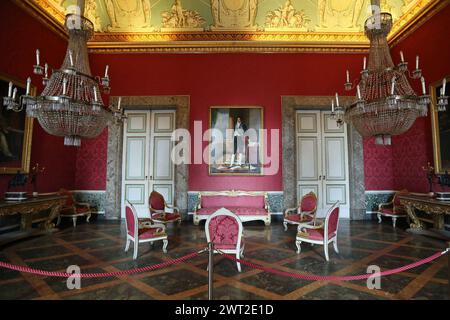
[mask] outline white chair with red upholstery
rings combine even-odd
[[[382,216],[392,218],[393,227],[396,228],[396,222],[398,218],[408,218],[406,209],[400,202],[399,195],[406,195],[409,193],[407,189],[403,189],[395,193],[395,194],[391,202],[383,203],[379,204],[377,215],[377,217],[380,224],[382,221]]]
[[[317,197],[313,191],[303,196],[297,208],[290,208],[285,211],[284,219],[283,224],[286,232],[289,224],[300,225],[307,224],[311,224],[315,223],[316,214],[317,210]]]
[[[182,220],[178,208],[167,204],[163,196],[159,193],[155,191],[152,191],[149,197],[149,204],[150,216],[153,221],[164,224],[178,222],[178,225],[180,225]]]
[[[339,221],[339,215],[340,207],[339,202],[336,202],[329,210],[325,218],[325,222],[320,225],[316,226],[310,225],[302,225],[298,227],[298,233],[296,239],[297,253],[300,254],[301,250],[301,243],[304,242],[311,243],[312,245],[319,244],[324,246],[324,251],[326,260],[329,261],[328,247],[330,243],[333,243],[334,249],[336,253],[339,253],[337,245],[337,237]]]
[[[156,241],[163,241],[163,252],[166,253],[167,251],[168,240],[167,235],[165,231],[165,225],[161,224],[152,223],[145,219],[141,221],[139,220],[135,209],[133,205],[126,200],[126,208],[125,212],[126,216],[126,225],[127,235],[125,251],[126,253],[128,250],[131,242],[133,242],[134,248],[133,259],[137,258],[138,251],[138,247],[139,243],[143,243],[148,242],[152,243]]]
[[[244,247],[243,234],[243,226],[239,217],[227,209],[221,208],[211,215],[207,220],[205,224],[205,234],[206,232],[207,243],[213,242],[214,246],[214,252],[217,253],[217,249],[226,254],[234,254],[238,260],[243,256]],[[237,268],[240,273],[241,271],[241,266],[239,262],[237,262]]]

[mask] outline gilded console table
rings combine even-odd
[[[428,196],[408,195],[399,195],[400,203],[406,207],[408,215],[411,220],[410,227],[412,230],[410,231],[421,231],[425,230],[425,226],[423,222],[424,221],[432,222],[434,226],[433,229],[437,230],[442,235],[444,232],[444,215],[450,215],[450,201],[440,201]],[[431,216],[431,219],[427,219],[421,218],[416,214],[416,210],[422,211]]]
[[[20,231],[16,232],[8,232],[0,236],[0,244],[4,244],[22,238],[42,234],[51,231],[54,227],[53,220],[59,216],[60,209],[66,200],[66,196],[53,195],[51,196],[47,196],[31,197],[22,201],[0,201],[0,216],[6,216],[20,214],[21,216],[21,224]],[[45,210],[51,210],[45,221],[41,225],[41,229],[33,229],[32,226],[33,219],[32,218],[33,214],[44,211]]]

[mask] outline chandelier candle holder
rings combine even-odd
[[[376,137],[375,144],[391,145],[391,136],[402,134],[411,128],[417,118],[427,116],[428,106],[431,100],[426,91],[425,79],[420,68],[420,59],[417,55],[415,69],[410,73],[408,69],[408,64],[402,51],[400,53],[400,61],[396,66],[393,62],[387,40],[388,35],[392,28],[392,15],[388,13],[375,13],[365,21],[365,33],[370,41],[369,58],[364,57],[363,69],[360,73],[360,79],[351,81],[348,69],[346,73],[345,91],[351,91],[356,89],[356,101],[349,106],[341,107],[338,101],[338,97],[336,93],[336,108],[332,107],[332,113],[340,127],[344,122],[351,123],[363,137]],[[417,95],[412,88],[408,79],[420,80],[422,84],[422,95]],[[443,111],[449,101],[444,90],[438,100],[439,111]],[[372,1],[372,5],[379,5],[378,1]]]
[[[70,146],[81,146],[81,138],[93,138],[99,135],[107,125],[114,121],[118,122],[123,121],[123,111],[113,106],[105,106],[102,99],[101,93],[110,94],[109,66],[107,66],[104,77],[92,77],[88,57],[87,43],[94,33],[94,27],[91,21],[82,16],[83,9],[80,14],[67,14],[65,24],[65,28],[70,37],[65,57],[61,67],[55,70],[49,76],[49,67],[47,63],[42,67],[40,49],[36,50],[36,64],[33,68],[34,74],[43,76],[42,81],[45,87],[39,97],[33,97],[29,96],[31,81],[29,77],[27,83],[27,93],[16,102],[17,87],[13,91],[11,82],[8,96],[3,99],[4,106],[9,110],[20,112],[25,106],[28,117],[36,118],[44,130],[51,135],[64,137],[64,144]]]

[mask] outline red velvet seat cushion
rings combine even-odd
[[[155,238],[159,237],[166,236],[165,232],[163,232],[161,228],[140,228],[139,230],[138,228],[139,239],[141,240]]]
[[[215,249],[224,250],[232,250],[236,249],[236,245],[234,244],[215,244],[214,247]],[[244,245],[244,239],[242,239],[241,242],[240,248],[242,248]]]
[[[223,208],[221,207],[230,208],[242,207],[251,208],[265,208],[265,201],[264,196],[201,196],[201,207],[204,208]]]
[[[164,218],[163,214],[156,214],[152,215],[152,217],[154,220],[163,221],[172,221],[180,218],[180,214],[174,213],[165,213],[165,217]]]
[[[261,208],[257,208],[239,207],[240,208],[232,207],[225,207],[229,210],[239,216],[239,215],[243,216],[247,215],[267,215],[267,211],[266,210]],[[217,211],[218,210],[222,208],[223,207],[208,207],[206,208],[202,208],[199,210],[197,210],[197,214],[202,215],[211,215]]]
[[[394,215],[406,215],[406,212],[398,210],[394,210],[391,208],[383,208],[380,212],[381,214]]]
[[[324,229],[322,228],[318,229],[307,229],[305,233],[307,233],[307,235],[306,235],[303,233],[298,233],[297,237],[307,239],[316,240],[320,240],[318,241],[324,240]],[[330,238],[334,237],[335,233],[334,232],[330,234],[329,235],[328,239],[332,239]]]
[[[309,222],[313,220],[313,218],[312,217],[308,215],[304,215],[302,220],[300,214],[292,214],[294,215],[289,215],[285,217],[285,221],[286,220],[297,223]]]

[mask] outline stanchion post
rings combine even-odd
[[[448,273],[448,294],[450,298],[450,252],[447,252],[447,256],[448,266],[447,265]],[[448,251],[450,248],[450,242],[448,242],[447,245]]]
[[[209,258],[208,263],[208,300],[213,300],[213,281],[214,255],[214,244],[211,242],[209,242],[208,245]]]

